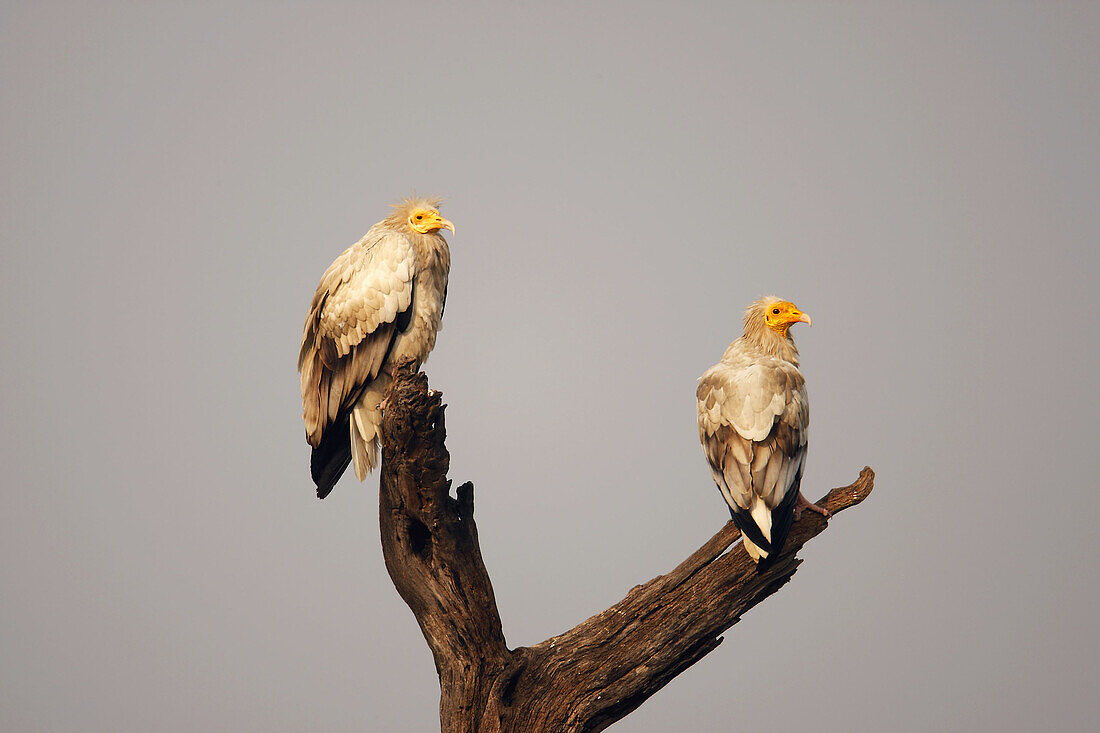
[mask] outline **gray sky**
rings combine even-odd
[[[453,479],[475,481],[481,542],[511,646],[534,643],[572,626],[678,563],[729,516],[705,466],[695,431],[694,382],[739,332],[741,309],[758,294],[778,293],[813,315],[814,329],[797,330],[814,418],[804,491],[814,499],[873,465],[877,491],[803,551],[806,562],[791,585],[743,618],[721,647],[616,726],[615,731],[720,730],[924,731],[1093,730],[1100,726],[1097,533],[1097,334],[1100,221],[1100,11],[1096,4],[492,4],[58,3],[4,3],[0,23],[3,439],[0,443],[0,728],[7,731],[396,731],[436,729],[438,688],[428,648],[384,571],[377,533],[376,479],[345,478],[325,503],[313,498],[294,362],[307,304],[325,266],[408,192],[446,194],[445,215],[458,226],[445,326],[426,371],[446,396]]]

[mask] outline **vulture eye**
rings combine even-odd
[[[418,221],[423,219],[423,215],[419,214],[415,217]]]
[[[773,308],[772,313],[775,314],[779,314],[780,312],[778,308]]]

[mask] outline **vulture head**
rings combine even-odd
[[[791,302],[782,300],[774,296],[766,296],[753,302],[745,312],[744,320],[746,336],[757,342],[765,343],[774,339],[776,334],[783,339],[789,339],[788,330],[793,324],[801,322],[811,325],[810,315],[804,313]]]
[[[441,216],[438,210],[440,199],[414,197],[405,199],[393,206],[394,211],[386,221],[397,229],[406,228],[420,234],[428,234],[435,233],[443,229],[449,229],[454,233],[455,229],[453,223]]]

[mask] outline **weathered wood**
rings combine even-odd
[[[426,377],[407,364],[399,365],[384,415],[380,502],[381,537],[386,566],[398,591],[413,612],[433,653],[441,688],[440,714],[443,733],[492,733],[544,731],[598,732],[631,712],[672,679],[718,646],[723,632],[739,620],[742,614],[785,585],[802,562],[795,557],[801,546],[828,527],[825,518],[808,511],[792,526],[783,554],[762,573],[737,541],[741,535],[731,521],[673,570],[632,589],[623,600],[565,632],[533,646],[507,649],[491,583],[482,559],[473,514],[473,486],[466,482],[451,497],[441,393],[429,391]],[[873,489],[874,472],[866,466],[855,483],[832,491],[818,503],[833,515],[863,501]]]

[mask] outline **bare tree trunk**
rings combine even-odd
[[[384,415],[380,502],[381,538],[386,565],[397,590],[413,612],[433,654],[441,688],[441,728],[444,733],[563,731],[600,731],[631,712],[680,673],[718,646],[721,633],[737,622],[742,614],[786,584],[801,562],[795,555],[804,543],[826,529],[826,519],[807,511],[792,527],[783,554],[762,574],[740,544],[733,546],[741,534],[730,522],[673,570],[632,589],[622,601],[557,636],[530,647],[507,649],[491,583],[481,555],[473,512],[473,486],[466,482],[451,496],[441,394],[429,391],[426,377],[406,364],[398,369]],[[865,467],[853,485],[833,490],[817,504],[835,514],[862,501],[872,490],[874,473]]]

